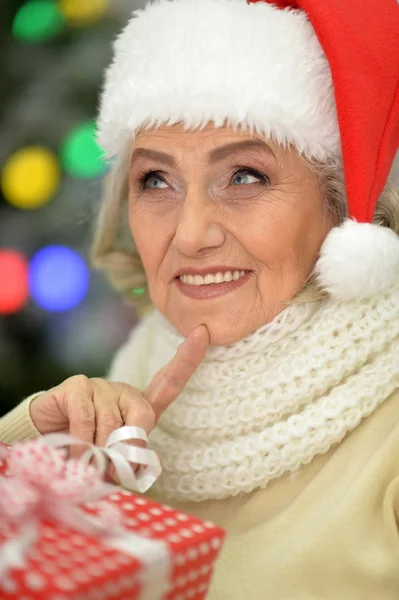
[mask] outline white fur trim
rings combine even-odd
[[[344,301],[359,298],[366,298],[378,293],[382,293],[399,280],[399,237],[390,229],[376,225],[347,220],[339,227],[333,228],[322,245],[319,259],[316,266],[316,273],[319,283],[323,289],[330,293],[333,298]]]
[[[139,128],[183,122],[187,128],[201,128],[212,120],[219,127],[225,122],[235,127],[242,125],[251,132],[255,131],[282,144],[291,143],[306,155],[320,160],[340,155],[340,141],[330,69],[313,29],[304,12],[297,10],[283,10],[266,3],[247,4],[245,0],[158,0],[133,13],[133,17],[116,41],[114,61],[107,71],[98,122],[98,141],[109,158],[118,154],[133,137]]]

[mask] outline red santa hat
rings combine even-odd
[[[399,5],[395,0],[281,0],[159,0],[136,12],[116,41],[114,59],[106,74],[98,122],[98,140],[110,159],[132,141],[139,128],[183,122],[187,128],[201,128],[211,121],[217,126],[228,124],[257,132],[282,144],[292,144],[307,157],[321,161],[342,157],[344,166],[349,218],[329,233],[321,249],[316,271],[320,285],[334,297],[342,300],[367,297],[386,289],[399,280],[399,238],[389,229],[371,224],[378,199],[387,180],[399,143]]]

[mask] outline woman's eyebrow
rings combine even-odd
[[[261,140],[244,140],[227,144],[223,146],[217,148],[211,151],[208,155],[208,162],[217,162],[222,160],[231,154],[235,152],[244,150],[257,149],[265,151],[275,157],[274,153],[270,146],[265,142]]]
[[[226,158],[232,153],[248,149],[259,149],[265,151],[275,157],[275,155],[271,148],[267,143],[260,140],[245,140],[243,141],[233,142],[217,148],[208,153],[207,158],[208,163],[213,163],[218,162]],[[175,158],[171,155],[165,152],[144,148],[136,148],[132,154],[131,159],[131,164],[136,160],[140,158],[149,158],[165,164],[175,169],[177,165]]]
[[[136,160],[140,158],[147,158],[155,160],[159,162],[162,162],[167,165],[173,168],[177,166],[176,162],[173,156],[167,153],[159,151],[149,149],[145,148],[138,148],[134,150],[131,156],[131,165]]]

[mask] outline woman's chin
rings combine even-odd
[[[241,340],[246,337],[247,333],[239,331],[239,329],[233,328],[227,324],[215,324],[211,322],[208,325],[205,320],[205,324],[207,327],[209,332],[210,338],[210,346],[221,346],[230,345],[235,343]]]
[[[197,327],[202,324],[208,328],[211,346],[221,346],[233,344],[243,339],[252,333],[274,316],[272,307],[263,306],[257,309],[256,295],[253,299],[250,293],[245,294],[239,288],[232,294],[224,294],[215,298],[198,300],[190,298],[183,294],[177,289],[173,289],[164,305],[164,310],[161,310],[166,318],[185,338]]]
[[[233,344],[243,339],[252,332],[252,328],[248,327],[248,325],[238,321],[235,317],[231,316],[211,315],[204,314],[192,316],[187,315],[181,319],[181,315],[175,317],[176,319],[167,317],[168,319],[184,337],[187,337],[194,329],[200,325],[205,325],[209,333],[211,346],[221,346]]]

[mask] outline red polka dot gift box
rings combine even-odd
[[[211,522],[205,522],[120,488],[104,482],[98,469],[86,461],[66,460],[64,452],[39,441],[20,443],[10,448],[0,444],[0,600],[201,600],[206,598],[215,563],[223,543],[224,531]]]

